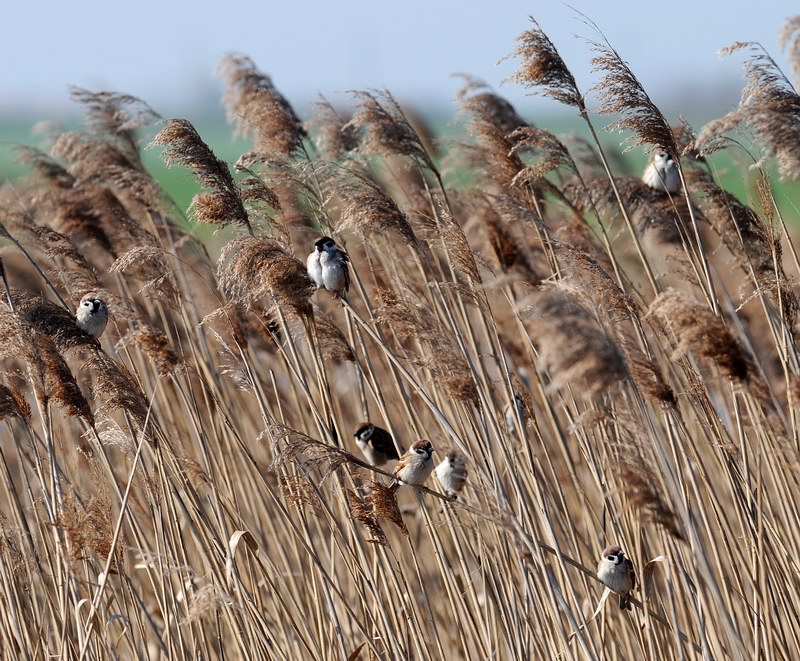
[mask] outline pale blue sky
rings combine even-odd
[[[422,106],[447,107],[459,83],[448,75],[460,71],[472,73],[496,85],[514,69],[510,62],[498,66],[496,61],[513,49],[515,36],[528,26],[527,15],[534,15],[557,46],[583,88],[596,81],[589,68],[590,51],[585,42],[573,35],[593,36],[567,5],[550,1],[473,2],[450,0],[284,2],[174,2],[142,0],[132,3],[110,0],[12,0],[5,8],[0,50],[4,64],[0,84],[0,112],[26,107],[47,118],[69,108],[66,89],[70,83],[94,89],[111,89],[139,95],[163,113],[196,113],[206,104],[213,110],[218,109],[218,83],[211,73],[222,54],[232,49],[249,54],[301,111],[318,90],[332,97],[350,88],[387,87],[400,98]],[[571,4],[594,19],[668,115],[691,101],[726,108],[738,99],[741,57],[721,62],[716,50],[736,40],[761,40],[782,65],[785,60],[778,50],[777,35],[785,17],[800,10],[795,3],[784,0],[743,1],[681,0],[656,4],[626,0],[603,1],[574,0]],[[513,102],[522,103],[523,91],[510,83],[499,90]]]

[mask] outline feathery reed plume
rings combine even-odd
[[[541,29],[540,25],[533,17],[529,18],[534,27],[523,32],[516,38],[519,44],[509,58],[518,58],[522,60],[518,69],[509,79],[529,89],[539,87],[544,88],[543,95],[551,97],[560,102],[584,110],[583,100],[574,78],[552,42]]]
[[[218,613],[221,608],[235,608],[235,603],[232,597],[219,585],[213,583],[209,583],[194,591],[189,602],[189,606],[186,617],[181,623],[184,624],[190,624],[202,621]]]
[[[93,289],[100,289],[100,282],[93,268],[72,240],[66,236],[47,226],[25,225],[24,229],[36,239],[37,247],[50,259],[62,258],[71,262],[87,278],[93,282]]]
[[[179,293],[171,270],[167,266],[165,258],[170,254],[160,247],[141,245],[129,250],[116,259],[109,268],[109,272],[116,273],[122,273],[127,271],[138,280],[145,280],[141,292],[151,290],[157,293],[160,299],[173,303],[179,299]]]
[[[464,109],[488,118],[492,125],[496,126],[503,135],[509,135],[518,128],[528,126],[527,122],[518,114],[511,103],[494,92],[490,86],[483,80],[468,74],[458,73],[453,75],[464,80],[464,84],[456,94],[455,101],[461,104]]]
[[[18,387],[14,386],[9,387],[0,383],[0,420],[7,418],[18,418],[29,424],[31,417],[31,408],[24,395]]]
[[[131,332],[121,339],[117,346],[121,348],[132,343],[138,346],[154,365],[159,376],[163,377],[175,373],[182,365],[182,361],[170,345],[167,337],[163,331],[150,326],[144,326]]]
[[[795,82],[800,82],[800,15],[795,15],[787,18],[778,36],[779,45],[782,51],[785,51],[794,72]]]
[[[262,237],[242,237],[229,242],[221,251],[217,266],[218,277],[221,288],[232,301],[248,305],[253,303],[267,294],[271,294],[277,304],[306,317],[313,315],[310,300],[315,290],[313,281],[309,278],[305,265],[291,255],[275,241]]]
[[[777,227],[766,221],[754,210],[740,202],[737,198],[717,185],[709,175],[700,171],[694,171],[686,178],[691,191],[699,194],[699,204],[706,218],[744,271],[749,274],[751,269],[758,287],[769,295],[778,309],[782,310],[783,316],[790,330],[795,333],[800,304],[783,269],[781,237]],[[764,205],[768,213],[772,211],[772,198],[768,194],[768,203]]]
[[[59,352],[53,339],[41,333],[34,333],[35,348],[44,366],[45,374],[45,391],[46,399],[41,400],[44,402],[50,399],[65,410],[67,416],[81,416],[90,426],[94,426],[94,416],[73,375],[64,359]]]
[[[660,294],[651,304],[647,314],[657,317],[672,330],[678,343],[672,357],[676,360],[691,351],[695,352],[699,357],[714,364],[728,377],[740,382],[759,378],[752,361],[738,340],[733,336],[722,318],[716,315],[709,309],[681,292],[671,289]]]
[[[139,152],[135,133],[136,129],[151,125],[162,117],[142,100],[132,95],[109,91],[94,92],[78,87],[70,87],[70,96],[85,107],[87,126],[98,135],[113,136],[131,162],[140,164]]]
[[[15,147],[20,162],[31,166],[39,177],[44,181],[57,188],[68,189],[74,185],[76,180],[65,168],[45,153],[33,147],[22,145]]]
[[[650,98],[628,65],[608,42],[596,26],[592,23],[590,24],[600,35],[604,42],[589,42],[597,55],[591,59],[593,71],[604,73],[603,79],[592,89],[598,92],[599,105],[597,110],[601,114],[622,114],[621,118],[611,123],[606,129],[619,132],[631,132],[626,151],[640,145],[649,145],[654,148],[662,148],[678,159],[678,150],[674,136],[667,121]]]
[[[359,152],[366,156],[402,156],[409,157],[419,165],[433,172],[437,172],[419,136],[409,122],[398,103],[388,91],[376,92],[356,91],[351,93],[358,100],[357,109],[350,121],[344,125],[343,130],[354,130],[358,136]]]
[[[229,121],[235,122],[241,134],[254,137],[255,160],[271,153],[291,156],[303,147],[303,138],[307,135],[300,120],[287,100],[275,87],[271,78],[260,71],[248,56],[236,53],[229,53],[223,57],[217,71],[223,80],[226,90],[223,100],[226,107]]]
[[[345,492],[351,512],[354,518],[365,526],[369,532],[371,536],[367,543],[385,546],[389,543],[381,527],[373,510],[373,506],[368,500],[370,493],[365,497],[350,489],[346,489]]]
[[[519,155],[513,151],[514,143],[509,137],[514,131],[527,125],[524,121],[517,117],[515,111],[511,117],[508,112],[498,112],[498,103],[494,94],[490,98],[484,94],[469,96],[467,92],[460,92],[456,97],[461,103],[459,113],[469,115],[468,131],[474,138],[474,145],[461,145],[460,151],[473,166],[478,169],[487,181],[495,185],[502,192],[516,192],[512,187],[512,183],[524,167]],[[467,81],[467,89],[473,84]],[[488,103],[486,99],[493,99],[492,103]]]
[[[439,207],[441,239],[455,266],[459,272],[469,277],[470,284],[481,285],[481,279],[476,261],[463,230],[450,211],[449,207],[438,197],[437,202]]]
[[[324,358],[335,363],[348,362],[355,362],[355,356],[351,347],[341,330],[327,317],[318,312],[314,316],[315,327],[321,351]]]
[[[336,231],[341,232],[351,229],[355,230],[365,238],[375,234],[383,234],[390,230],[395,231],[405,245],[417,246],[417,239],[405,215],[391,197],[378,183],[359,173],[349,170],[342,170],[331,180],[335,187],[332,193],[339,195],[342,199],[341,222]]]
[[[388,519],[399,528],[405,537],[410,537],[409,532],[402,517],[396,498],[395,491],[385,484],[376,481],[369,484],[368,489],[367,499],[371,505],[375,517]]]
[[[82,502],[72,493],[65,497],[62,510],[54,524],[65,531],[69,540],[69,558],[74,561],[92,558],[104,563],[110,552],[112,555],[112,570],[116,572],[122,566],[124,559],[124,540],[121,534],[112,550],[115,520],[113,508],[107,491]]]
[[[724,135],[742,124],[752,130],[760,140],[767,156],[776,157],[780,174],[795,179],[800,175],[800,97],[776,63],[761,45],[756,42],[738,42],[719,51],[723,57],[745,49],[751,52],[744,65],[744,76],[746,80],[739,106],[721,118],[712,121],[705,125],[697,136],[696,147],[702,154],[707,155],[724,146]]]
[[[275,423],[269,426],[267,431],[271,439],[271,448],[273,457],[270,467],[270,471],[276,471],[281,468],[293,466],[304,476],[308,477],[312,471],[319,470],[322,474],[323,481],[329,474],[350,463],[350,457],[347,453],[325,444],[287,426]]]
[[[158,439],[155,421],[152,416],[148,419],[149,404],[134,377],[126,367],[103,352],[96,352],[90,357],[85,366],[92,378],[92,394],[102,402],[97,414],[106,416],[113,411],[120,410],[128,414],[135,425],[138,433],[146,433],[148,438],[154,445],[158,445]]]
[[[606,314],[612,318],[617,317],[628,318],[636,309],[635,301],[630,295],[623,291],[606,270],[592,255],[567,243],[553,239],[550,243],[559,260],[565,280],[584,291],[594,301],[600,303],[599,307]]]
[[[668,244],[679,244],[688,231],[688,207],[685,199],[668,196],[663,192],[651,188],[637,179],[629,178],[622,178],[616,181],[616,188],[628,212],[638,234],[653,232],[659,241]],[[589,213],[596,208],[600,213],[609,213],[613,219],[619,214],[619,207],[614,189],[607,178],[595,178],[587,181],[583,184],[567,184],[563,190],[565,198],[581,213]]]
[[[512,185],[532,185],[538,182],[550,173],[563,167],[571,174],[578,174],[577,168],[567,149],[556,136],[547,130],[530,127],[522,127],[517,129],[508,136],[513,145],[511,152],[519,155],[531,154],[535,157],[533,163],[524,167],[512,180]]]
[[[659,482],[656,471],[640,456],[633,455],[632,457],[622,461],[614,467],[614,471],[617,475],[623,492],[632,506],[640,512],[645,520],[651,520],[666,529],[672,536],[681,541],[685,541],[685,536],[681,533],[677,516],[658,486]]]
[[[325,97],[321,96],[313,105],[314,110],[312,119],[305,124],[306,128],[314,130],[313,140],[319,154],[325,159],[331,161],[336,161],[341,159],[358,146],[358,141],[355,129],[336,109]]]
[[[240,191],[234,180],[226,163],[215,156],[188,120],[182,119],[170,119],[165,127],[154,138],[150,146],[164,146],[163,157],[168,167],[178,164],[192,170],[202,187],[208,190],[195,196],[191,206],[198,221],[223,226],[233,224],[244,227],[252,234],[252,229],[242,199]]]
[[[628,378],[628,370],[622,351],[585,309],[578,304],[574,296],[551,287],[543,287],[530,298],[535,313],[526,320],[539,347],[541,361],[551,375],[550,390],[560,389],[572,385],[580,384],[585,395],[593,396],[604,392]]]
[[[158,184],[146,171],[139,160],[138,149],[135,145],[130,148],[136,151],[134,155],[127,154],[125,149],[109,139],[85,132],[75,131],[61,133],[52,148],[53,155],[71,161],[69,173],[76,178],[78,184],[85,186],[112,188],[117,195],[133,199],[148,208],[158,208],[161,201],[162,193]]]
[[[677,407],[677,399],[672,388],[665,380],[658,366],[636,349],[628,349],[626,353],[626,359],[632,379],[644,396],[653,402],[657,402],[671,408]]]

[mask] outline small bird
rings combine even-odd
[[[315,283],[318,288],[324,288],[330,292],[337,298],[343,297],[349,289],[350,282],[349,265],[349,257],[347,253],[340,249],[331,237],[322,237],[315,242],[315,249],[308,257],[306,262],[308,274]]]
[[[390,488],[395,492],[402,484],[415,485],[422,485],[428,478],[434,469],[432,458],[433,448],[429,440],[418,440],[412,444],[399,460],[393,472],[395,480]]]
[[[449,497],[454,498],[462,491],[466,483],[468,473],[463,456],[455,452],[451,451],[445,457],[443,461],[439,463],[435,470],[436,477]]]
[[[103,300],[97,297],[97,292],[89,292],[82,297],[76,312],[76,324],[78,328],[97,339],[103,332],[108,322],[108,310]]]
[[[631,610],[630,599],[630,593],[635,589],[637,584],[635,571],[632,562],[625,555],[621,548],[617,545],[611,545],[604,549],[598,566],[597,577],[603,584],[613,592],[619,595],[619,608]]]
[[[504,410],[507,432],[512,435],[516,429],[516,419],[515,408],[524,429],[527,422],[527,412],[524,401],[519,395],[515,394],[514,397],[514,404],[509,403]]]
[[[369,422],[362,422],[353,434],[360,449],[369,463],[375,466],[382,466],[390,461],[400,459],[398,451],[391,435],[388,431]]]
[[[654,190],[675,193],[679,191],[681,184],[677,166],[672,155],[663,150],[659,150],[654,155],[652,160],[646,168],[641,181]]]

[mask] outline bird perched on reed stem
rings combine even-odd
[[[642,180],[646,185],[655,190],[673,193],[677,193],[680,189],[681,184],[677,165],[672,155],[663,150],[659,150],[654,155],[652,160],[646,168],[643,174]]]
[[[349,264],[349,257],[347,253],[340,249],[332,238],[324,236],[316,241],[314,251],[308,256],[306,264],[308,273],[318,288],[323,288],[330,292],[337,298],[344,298],[349,288],[350,283]]]
[[[108,311],[104,301],[97,296],[96,292],[89,292],[82,297],[76,312],[76,324],[79,328],[96,339],[103,333],[108,321]]]
[[[404,454],[397,463],[393,473],[395,480],[391,486],[391,491],[396,491],[402,484],[415,485],[422,485],[431,474],[433,470],[432,454],[434,450],[429,440],[417,440]]]
[[[435,472],[437,479],[444,489],[447,496],[454,498],[462,491],[466,483],[468,472],[465,463],[464,456],[452,451],[447,454],[442,462],[436,467]]]
[[[394,441],[391,435],[388,431],[369,422],[362,422],[353,434],[360,449],[369,463],[375,466],[382,466],[393,460],[399,460],[400,456]]]
[[[617,545],[611,545],[604,549],[598,566],[597,577],[611,591],[619,595],[619,609],[630,610],[630,594],[636,587],[636,575],[632,562],[625,555],[621,548]]]

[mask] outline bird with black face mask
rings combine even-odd
[[[430,476],[433,470],[432,454],[434,450],[429,440],[418,440],[412,444],[399,460],[393,472],[395,480],[390,488],[395,492],[402,484],[413,485],[422,485]]]
[[[597,577],[611,591],[619,595],[619,605],[621,609],[631,609],[630,600],[630,594],[636,587],[636,574],[632,563],[625,555],[621,548],[617,545],[613,545],[604,549],[598,566]]]
[[[314,251],[308,256],[306,264],[308,273],[318,288],[323,288],[330,292],[337,298],[343,298],[349,289],[350,282],[349,265],[349,257],[347,253],[340,249],[331,237],[322,237],[316,241]]]
[[[76,312],[76,324],[79,328],[96,339],[103,333],[108,321],[108,313],[107,308],[103,300],[99,298],[95,292],[89,292],[82,297]]]
[[[367,460],[371,465],[380,467],[393,460],[398,460],[399,456],[397,448],[391,435],[388,431],[369,422],[362,422],[353,434],[357,444]]]

